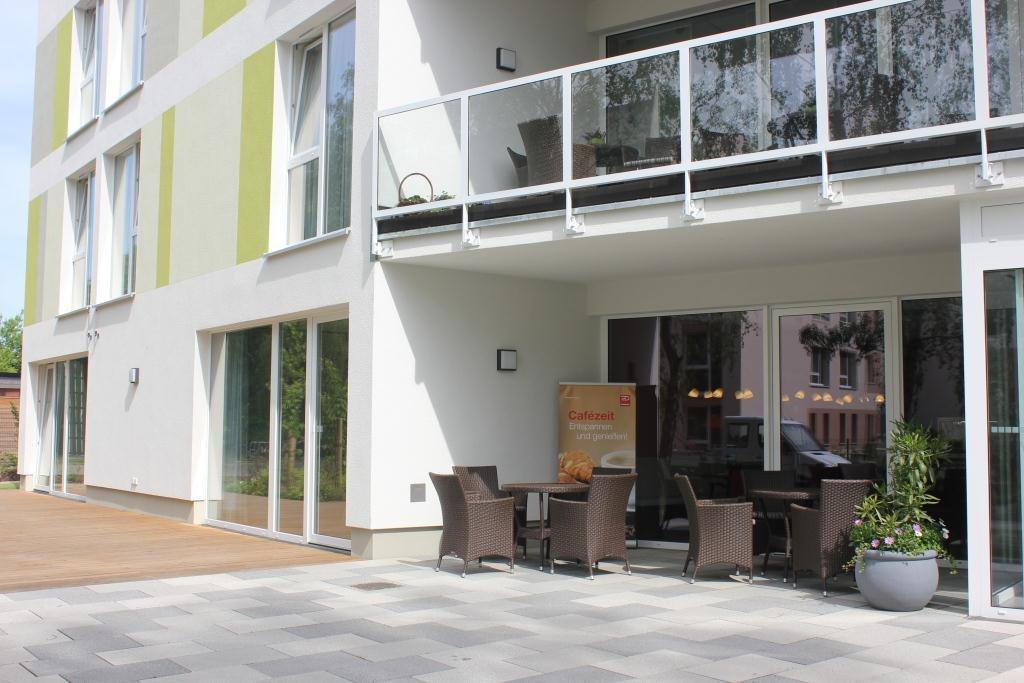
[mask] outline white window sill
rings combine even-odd
[[[137,92],[141,90],[144,83],[144,81],[140,81],[115,99],[115,100],[110,103],[103,109],[102,114],[105,115],[120,104],[128,99]]]
[[[284,254],[299,250],[329,241],[348,236],[351,231],[350,227],[339,230],[291,244],[281,248],[263,254],[264,259],[272,258]]]
[[[78,308],[73,309],[63,312],[57,314],[56,317],[57,320],[73,317],[78,315],[89,311],[90,306],[86,305]]]
[[[82,134],[89,129],[94,126],[99,119],[98,115],[87,121],[78,128],[68,134],[65,142],[68,143]]]
[[[122,302],[134,300],[135,292],[130,292],[130,293],[118,296],[95,304],[93,308],[98,309],[114,305]]]

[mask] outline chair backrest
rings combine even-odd
[[[699,536],[699,519],[698,500],[691,481],[688,476],[680,474],[675,474],[674,477],[677,485],[683,498],[687,513],[687,517],[689,524],[689,534],[691,545]]]
[[[647,137],[645,143],[645,157],[649,159],[657,159],[670,157],[675,160],[679,160],[681,136],[667,136],[665,137]]]
[[[621,474],[600,474],[592,476],[588,496],[587,517],[590,528],[608,529],[609,533],[616,532],[621,527],[624,531],[627,505],[630,492],[637,479],[638,474],[630,472]]]
[[[463,490],[467,496],[475,496],[483,501],[506,496],[500,490],[497,472],[497,467],[492,465],[484,466],[453,466],[453,472],[458,478]]]
[[[562,137],[560,116],[554,115],[518,123],[518,127],[524,144],[528,170],[528,183],[532,185],[556,182],[562,179]]]
[[[464,523],[467,509],[465,496],[457,475],[441,474],[431,472],[429,475],[437,493],[441,507],[443,524],[445,528],[450,528],[454,525]]]
[[[848,537],[855,515],[855,507],[861,503],[868,494],[873,484],[871,480],[843,480],[823,479],[821,483],[821,520],[820,535],[822,554],[838,566],[852,557],[852,550],[849,546]]]
[[[515,171],[517,179],[518,187],[524,187],[529,184],[528,177],[528,161],[525,154],[520,154],[511,149],[511,147],[506,147],[507,151]]]

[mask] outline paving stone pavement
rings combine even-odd
[[[604,563],[594,582],[575,566],[564,564],[554,576],[537,570],[532,562],[509,575],[501,563],[485,563],[460,579],[458,561],[447,561],[440,574],[433,571],[433,562],[420,559],[357,562],[46,590],[0,595],[0,681],[253,681],[271,679],[302,681],[618,681],[622,680],[721,681],[1024,681],[1024,624],[969,620],[962,603],[947,599],[915,614],[886,613],[869,608],[849,584],[841,581],[825,600],[811,581],[797,590],[781,582],[776,571],[750,585],[722,571],[692,585],[678,577],[678,551],[634,551],[632,576],[625,575],[617,562]]]

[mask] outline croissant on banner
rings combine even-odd
[[[558,481],[568,483],[578,482],[587,483],[591,482],[592,472],[595,465],[591,457],[586,452],[579,450],[574,450],[559,454],[559,466]]]

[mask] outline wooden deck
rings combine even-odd
[[[0,593],[51,587],[80,585],[299,565],[349,561],[348,555],[312,547],[276,541],[58,498],[42,494],[0,489]]]

